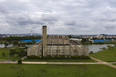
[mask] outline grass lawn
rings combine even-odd
[[[9,57],[9,60],[18,59],[22,58],[20,57],[17,56],[19,55],[14,55],[14,57],[12,57],[9,55],[7,54],[9,53],[9,49],[7,48],[0,48],[0,59],[3,59],[8,60],[8,55]],[[5,56],[2,55],[3,51],[5,54]],[[11,48],[13,47],[8,47]]]
[[[34,64],[36,65],[30,64],[22,64],[19,68],[19,64],[0,64],[0,77],[18,77],[18,75],[19,73],[20,77],[115,77],[116,75],[116,69],[113,68],[105,65],[40,65]]]
[[[6,62],[4,60],[0,60],[0,62]]]
[[[95,54],[93,54],[88,55],[98,59],[109,62],[116,62],[116,47],[112,48],[114,49],[108,49],[94,53]]]
[[[94,60],[90,59],[50,59],[46,60],[38,59],[25,59],[24,61],[39,62],[96,62]]]
[[[116,63],[113,63],[113,65],[116,65]]]

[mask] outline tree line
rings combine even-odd
[[[4,41],[2,40],[7,41],[15,41],[13,40],[18,41],[23,40],[36,39],[41,39],[41,36],[25,36],[21,37],[17,36],[12,36],[8,37],[0,38],[0,41]]]

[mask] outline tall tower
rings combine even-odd
[[[47,26],[43,26],[42,29],[42,33],[43,45],[43,56],[47,56],[47,50],[46,52],[47,48]]]
[[[31,37],[32,35],[32,29],[31,31]]]

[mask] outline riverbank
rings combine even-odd
[[[89,54],[89,56],[91,56],[104,61],[109,62],[116,62],[116,47],[114,47],[109,49],[108,49],[94,53],[95,54]]]

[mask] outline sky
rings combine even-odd
[[[46,25],[47,27],[47,33],[50,34],[91,34],[116,34],[116,0],[0,0],[0,34],[11,34],[30,33],[32,29],[33,33],[41,33],[42,31],[42,25]]]

